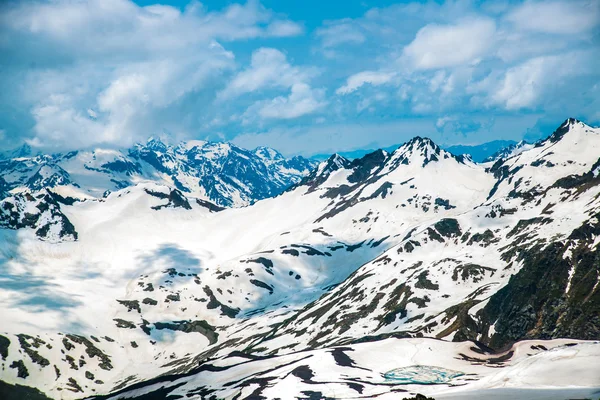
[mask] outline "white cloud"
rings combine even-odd
[[[360,30],[358,26],[350,18],[341,20],[329,22],[326,26],[316,30],[316,36],[321,39],[322,48],[329,48],[349,43],[356,44],[361,44],[366,40],[365,36]]]
[[[269,48],[261,48],[253,52],[250,66],[236,75],[218,95],[221,100],[227,99],[268,87],[282,88],[286,89],[291,87],[295,84],[305,82],[314,76],[318,72],[313,68],[305,68],[292,66],[287,60],[286,55],[277,49]]]
[[[437,119],[436,123],[436,127],[439,129],[441,129],[447,124],[450,122],[455,121],[457,118],[453,116],[445,116]]]
[[[473,85],[471,89],[472,92],[485,92],[487,105],[499,105],[508,110],[518,110],[524,108],[535,108],[543,99],[543,95],[550,90],[554,89],[565,83],[567,78],[592,72],[593,65],[591,61],[595,55],[588,52],[575,51],[557,56],[541,56],[530,59],[516,66],[509,68],[504,74],[493,73],[481,81]]]
[[[555,34],[579,34],[590,30],[600,23],[600,3],[596,0],[584,1],[572,0],[570,1],[528,1],[513,11],[508,15],[507,19],[516,25],[520,30],[532,31]]]
[[[351,93],[355,91],[361,87],[366,84],[370,84],[374,86],[382,85],[390,82],[394,78],[396,74],[391,72],[371,71],[363,71],[350,76],[347,80],[345,85],[337,89],[336,94],[343,95]]]
[[[294,22],[286,20],[277,20],[269,24],[266,30],[267,36],[280,37],[285,37],[296,36],[302,34],[304,30],[302,26]]]
[[[251,106],[248,111],[250,116],[256,114],[265,119],[291,119],[313,113],[326,106],[327,102],[324,99],[324,91],[321,89],[314,89],[304,83],[295,83],[291,88],[289,96],[279,96],[271,100],[260,101]]]
[[[488,51],[493,44],[496,27],[494,20],[484,18],[464,20],[456,24],[448,25],[429,24],[418,31],[414,40],[403,49],[403,58],[407,60],[410,66],[416,69],[437,69],[475,63]]]
[[[101,90],[86,87],[84,83],[97,77],[84,68],[64,71],[60,74],[43,75],[30,81],[29,86],[32,91],[36,90],[36,82],[56,79],[46,88],[38,92],[32,114],[35,122],[33,144],[45,147],[85,147],[95,144],[129,145],[134,141],[143,140],[154,132],[177,125],[178,121],[161,121],[157,116],[162,110],[167,109],[190,92],[202,89],[212,77],[233,66],[232,55],[218,46],[211,46],[203,53],[190,58],[157,60],[135,63],[130,63],[114,69],[107,77],[102,77]]]
[[[32,144],[50,147],[86,146],[99,143],[125,145],[165,129],[181,130],[194,119],[205,118],[210,121],[214,116],[198,116],[191,108],[186,111],[182,105],[189,94],[211,89],[202,97],[205,105],[213,98],[217,76],[234,68],[233,55],[217,43],[240,39],[291,36],[302,33],[303,27],[293,22],[279,17],[256,1],[231,5],[218,12],[208,12],[200,3],[192,2],[182,11],[175,7],[160,5],[141,7],[128,0],[92,0],[86,1],[57,0],[50,2],[17,2],[4,5],[0,13],[0,24],[3,28],[0,51],[19,56],[3,58],[1,64],[24,71],[25,78],[18,88],[19,94],[28,105],[34,125],[29,137]],[[21,65],[36,66],[25,69]]]

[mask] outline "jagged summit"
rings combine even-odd
[[[453,159],[459,163],[472,162],[470,158],[465,155],[456,156],[438,146],[434,141],[429,138],[417,136],[402,145],[392,153],[391,159],[395,168],[399,165],[420,165],[422,168],[433,162],[439,161],[443,159]]]
[[[506,159],[519,154],[524,151],[529,149],[533,147],[534,145],[524,140],[518,142],[505,147],[495,153],[489,157],[483,160],[484,163],[496,161],[500,159]]]
[[[318,166],[307,178],[314,178],[318,177],[329,176],[333,172],[338,170],[347,168],[351,165],[351,161],[340,155],[335,153],[326,160],[320,163]]]
[[[253,152],[252,153],[256,155],[262,159],[267,161],[268,162],[282,160],[285,158],[276,150],[268,147],[262,146],[260,146],[251,151]]]
[[[100,148],[32,157],[11,157],[0,160],[0,174],[6,181],[4,193],[14,189],[38,190],[42,187],[69,186],[81,196],[101,197],[106,191],[115,191],[144,180],[156,181],[174,186],[185,193],[212,201],[221,206],[243,206],[265,198],[277,195],[309,173],[316,163],[303,157],[285,158],[275,150],[263,147],[250,151],[226,142],[192,141],[171,145],[159,138],[151,137],[144,143],[138,143],[128,149],[104,149]]]
[[[538,146],[542,145],[547,142],[555,143],[559,141],[568,133],[572,130],[577,128],[582,129],[591,129],[591,127],[580,121],[574,118],[568,118],[546,139],[541,141],[536,144]]]

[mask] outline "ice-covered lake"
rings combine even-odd
[[[388,371],[383,375],[386,380],[401,384],[442,384],[451,382],[453,379],[464,375],[464,373],[439,367],[422,365],[411,366],[398,368]]]

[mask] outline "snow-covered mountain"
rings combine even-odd
[[[141,181],[101,197],[77,201],[57,189],[45,188],[7,197],[0,206],[10,217],[9,229],[0,229],[0,301],[4,322],[0,339],[0,391],[23,394],[35,387],[49,397],[70,399],[112,393],[112,398],[177,395],[192,398],[403,398],[420,391],[439,398],[482,398],[481,390],[498,387],[567,386],[574,375],[582,383],[563,397],[589,397],[600,385],[597,359],[600,349],[600,252],[600,129],[569,119],[547,139],[518,154],[486,164],[475,164],[469,157],[452,155],[426,138],[416,137],[392,152],[377,151],[351,161],[334,154],[280,195],[260,200],[248,207],[223,209],[168,182]],[[256,149],[254,155],[279,163],[268,149]],[[50,222],[52,235],[37,233]],[[72,226],[71,235],[59,235],[63,226]],[[504,398],[516,398],[509,390]]]
[[[516,155],[524,151],[530,149],[535,145],[526,141],[522,140],[517,143],[514,143],[502,148],[490,156],[482,160],[482,162],[493,162],[497,161],[501,159],[506,159]]]
[[[137,144],[133,148],[121,150],[107,149],[97,149],[49,155],[39,154],[33,155],[31,148],[27,146],[5,154],[0,160],[0,195],[6,197],[9,191],[17,192],[25,189],[36,190],[55,187],[57,192],[75,198],[101,197],[110,192],[134,185],[139,182],[147,180],[170,185],[189,195],[202,198],[223,206],[244,206],[261,199],[277,195],[291,185],[297,182],[315,166],[315,162],[299,156],[287,159],[273,149],[262,147],[249,151],[228,143],[197,141],[184,142],[172,147],[157,139],[150,139],[144,144]]]

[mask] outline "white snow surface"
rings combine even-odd
[[[382,373],[404,366],[429,365],[465,372],[456,385],[407,387],[408,392],[443,396],[501,388],[565,388],[577,377],[577,388],[600,388],[599,343],[563,339],[516,343],[509,359],[491,364],[485,361],[500,355],[474,352],[472,342],[451,342],[457,333],[450,307],[472,301],[468,311],[473,317],[522,265],[518,260],[503,257],[506,247],[518,242],[525,246],[563,239],[600,210],[598,186],[572,192],[553,185],[562,178],[590,173],[595,179],[600,152],[600,129],[569,121],[568,132],[557,141],[547,140],[504,161],[508,175],[491,171],[489,164],[481,165],[452,156],[427,139],[413,140],[390,154],[382,152],[383,162],[364,165],[365,177],[358,179],[360,168],[337,155],[318,166],[313,177],[324,179],[318,185],[300,184],[279,195],[244,207],[217,211],[202,192],[186,193],[175,191],[173,182],[144,165],[128,186],[101,197],[109,178],[77,165],[97,166],[124,156],[113,151],[80,152],[60,165],[73,178],[84,180],[87,186],[60,185],[52,190],[62,196],[83,199],[72,204],[59,204],[60,212],[76,227],[77,239],[61,238],[59,231],[51,232],[51,240],[41,240],[34,228],[0,229],[0,308],[2,312],[2,334],[11,341],[6,359],[1,359],[0,381],[37,387],[52,398],[69,399],[112,392],[157,376],[190,372],[209,356],[212,364],[228,368],[214,373],[209,370],[125,394],[130,397],[166,386],[199,399],[204,397],[193,390],[204,386],[221,398],[244,397],[261,388],[260,383],[240,384],[252,378],[275,377],[261,393],[268,398],[293,398],[304,390],[320,391],[331,398],[397,398],[406,394],[383,382]],[[416,332],[429,338],[391,339],[355,344],[356,339],[399,332]],[[341,344],[356,366],[340,366],[331,353]],[[315,376],[307,380],[291,372],[305,363]],[[390,314],[385,304],[404,300],[404,313]],[[440,222],[456,220],[461,234],[445,232]],[[18,214],[38,213],[37,202],[22,203]],[[22,360],[30,376],[21,378],[10,364]],[[227,355],[252,347],[256,360]],[[253,153],[275,161],[281,156],[263,147]],[[181,146],[188,151],[209,147],[206,142],[188,142]],[[540,217],[552,219],[521,228],[518,222]],[[221,156],[232,149],[218,145],[211,156]],[[230,195],[238,205],[246,200],[237,192]],[[361,384],[366,392],[359,393],[349,383]],[[80,391],[69,385],[69,377],[79,383]],[[190,207],[177,205],[179,195]],[[493,336],[498,326],[492,325],[487,335]],[[48,361],[40,363],[31,351]],[[480,360],[463,359],[461,353]],[[526,200],[534,192],[536,201]]]

